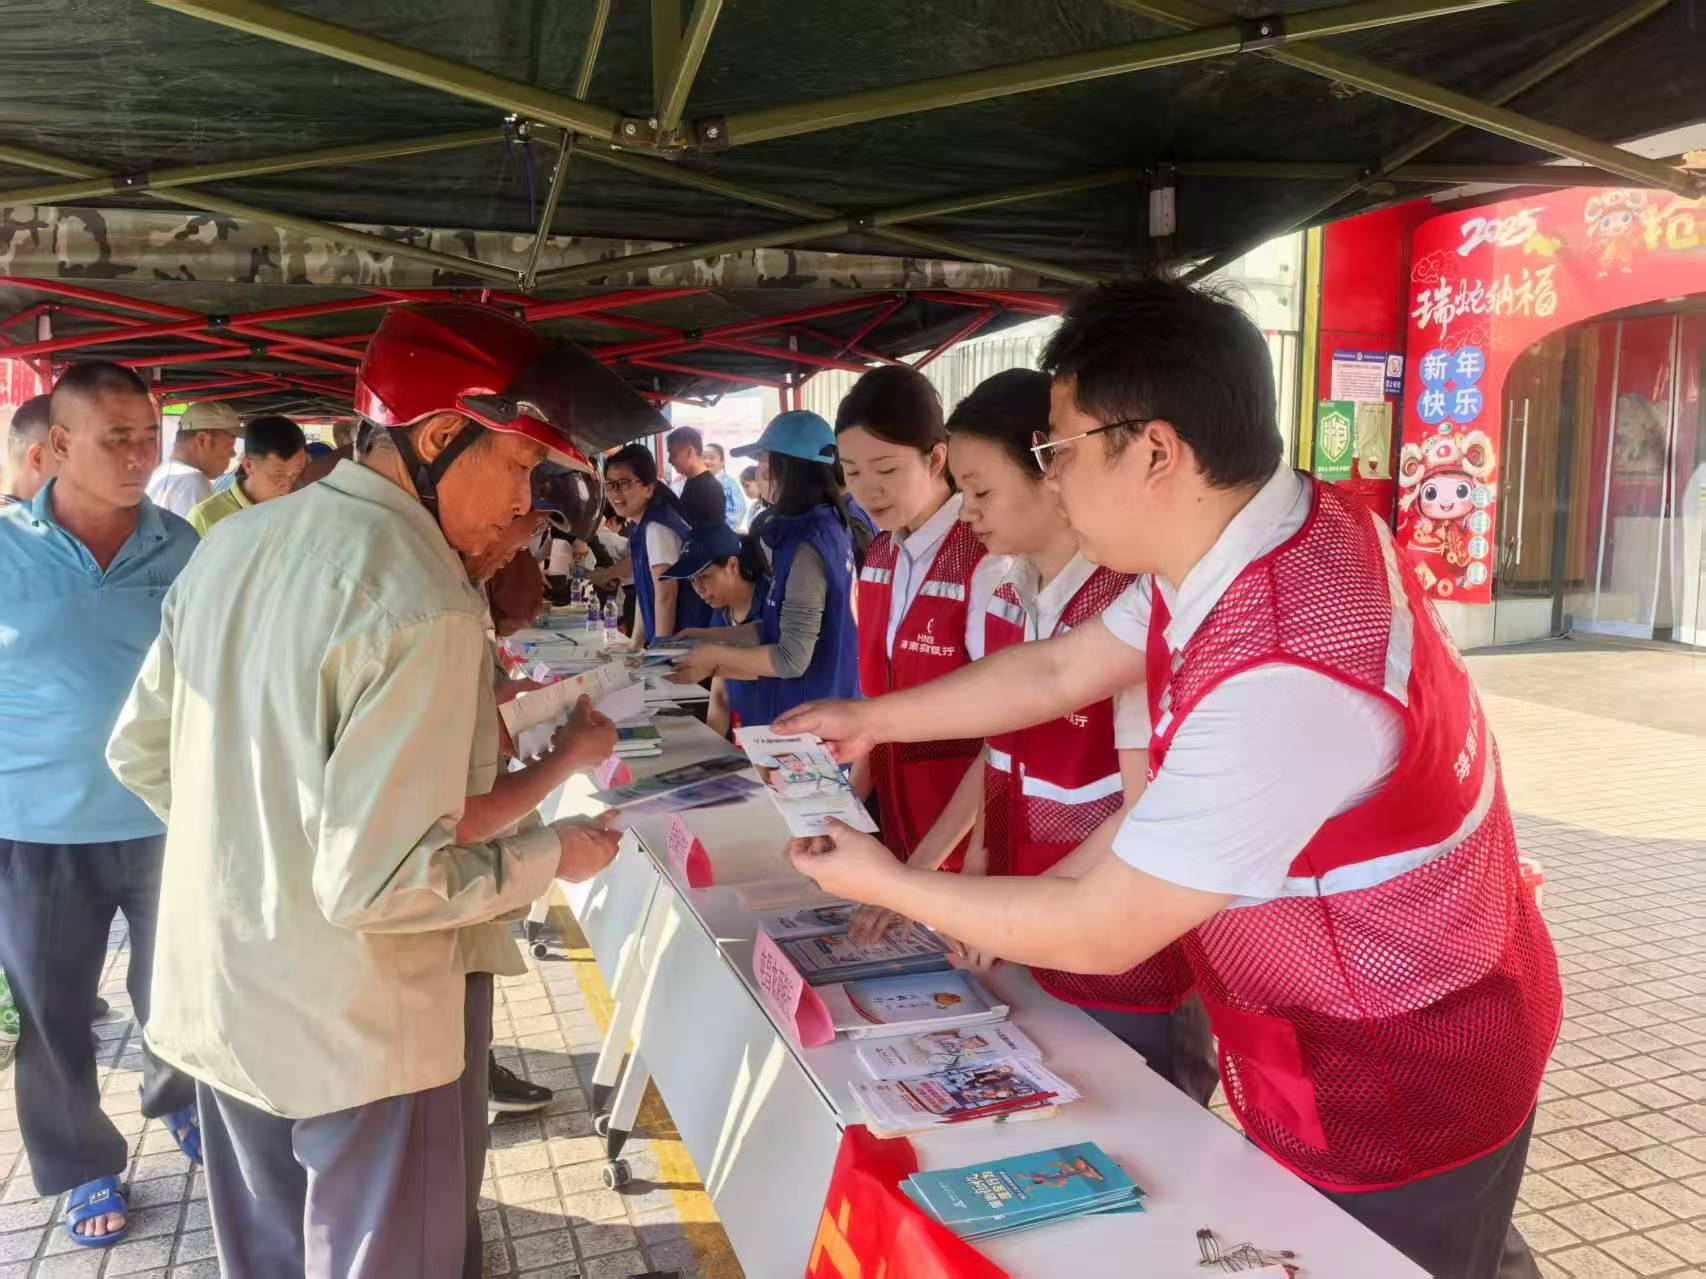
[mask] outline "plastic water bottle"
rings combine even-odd
[[[602,609],[603,627],[607,643],[618,635],[619,627],[619,617],[615,599],[612,597],[604,602]]]

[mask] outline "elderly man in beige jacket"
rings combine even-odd
[[[637,432],[652,429],[653,411],[581,351],[549,349],[531,329],[498,310],[455,303],[393,309],[368,345],[355,404],[370,425],[363,453],[312,487],[260,507],[203,546],[164,602],[162,627],[108,747],[114,773],[169,822],[149,1045],[197,1080],[216,1242],[225,1272],[253,1277],[458,1276],[469,1251],[462,1076],[486,1069],[483,1022],[462,930],[523,908],[558,878],[585,879],[614,857],[618,837],[598,822],[555,823],[493,837],[470,829],[469,787],[492,750],[487,610],[462,561],[487,551],[531,504],[530,470],[548,455],[589,475],[587,520],[596,519],[596,481],[568,440],[569,418],[616,414]],[[496,777],[491,794],[510,807],[538,777]]]

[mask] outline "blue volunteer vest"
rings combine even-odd
[[[646,531],[651,524],[660,523],[671,529],[685,542],[691,529],[683,515],[659,494],[655,494],[642,517],[634,526],[630,539],[630,551],[636,603],[649,641],[660,638],[655,629],[656,595],[646,543]],[[689,582],[680,582],[677,591],[675,629],[703,627],[709,625],[710,610]]]
[[[853,562],[850,535],[832,508],[821,505],[799,516],[770,515],[761,536],[772,552],[771,580],[759,613],[760,644],[775,645],[781,637],[781,612],[793,559],[801,545],[812,545],[825,567],[828,587],[821,629],[808,666],[802,676],[792,679],[764,678],[753,681],[727,681],[733,707],[736,686],[750,683],[750,717],[743,713],[743,724],[765,724],[805,701],[823,698],[851,698],[859,696],[857,637],[851,609]]]
[[[730,707],[740,726],[766,723],[766,719],[752,719],[753,714],[763,714],[764,700],[758,687],[760,680],[724,680],[724,686]],[[749,615],[737,621],[724,609],[713,610],[711,623],[712,627],[744,625],[747,621],[760,621],[764,599],[770,589],[770,578],[766,575],[754,582],[754,595]]]

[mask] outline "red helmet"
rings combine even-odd
[[[357,374],[354,407],[368,421],[386,428],[407,427],[437,412],[457,412],[488,429],[522,434],[547,449],[550,459],[569,472],[588,477],[576,505],[585,507],[568,514],[565,523],[591,531],[602,503],[595,470],[572,440],[575,427],[628,438],[668,427],[661,415],[620,377],[571,343],[549,343],[529,325],[494,307],[469,303],[441,302],[390,308],[370,341]],[[435,506],[434,488],[455,454],[449,449],[438,467],[410,466],[424,502]]]

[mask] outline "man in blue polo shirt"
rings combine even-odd
[[[130,1144],[101,1110],[96,1063],[88,1029],[115,911],[123,911],[129,932],[128,988],[138,1022],[146,1021],[163,848],[163,826],[146,805],[121,786],[105,763],[106,740],[160,624],[161,600],[198,543],[187,522],[154,506],[144,494],[161,445],[158,413],[144,383],[131,371],[111,363],[74,364],[53,389],[47,439],[58,473],[32,500],[0,509],[0,721],[8,730],[0,761],[0,958],[22,1015],[16,1062],[18,1117],[36,1188],[43,1196],[71,1191],[65,1224],[75,1243],[88,1246],[114,1243],[126,1227],[120,1177],[128,1164]],[[166,1121],[186,1154],[198,1154],[193,1085],[150,1057],[145,1061],[142,1112]]]

